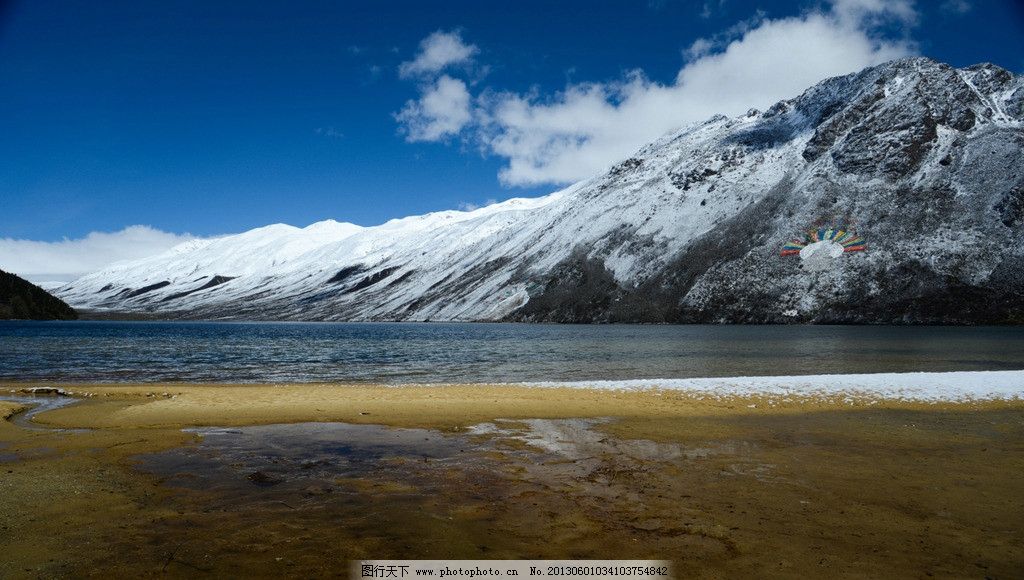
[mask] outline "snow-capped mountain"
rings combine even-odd
[[[468,212],[447,211],[395,220],[370,228],[326,220],[302,229],[278,224],[231,236],[190,242],[148,259],[116,264],[55,291],[76,308],[152,313],[163,317],[310,320],[480,320],[744,322],[1024,322],[1024,79],[990,64],[958,69],[924,58],[909,58],[821,82],[797,97],[736,118],[716,117],[665,136],[601,175],[538,199],[515,199]],[[867,252],[827,254],[826,267],[802,268],[800,256],[780,256],[783,244],[815,226],[850,229],[851,223],[866,244]]]

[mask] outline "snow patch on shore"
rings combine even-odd
[[[996,400],[1024,399],[1024,370],[1011,371],[983,371],[896,373],[712,378],[551,382],[533,382],[524,384],[536,387],[571,387],[616,390],[671,390],[712,397],[759,396],[802,398],[821,398],[878,399],[931,402],[962,402]]]

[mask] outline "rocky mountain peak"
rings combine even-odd
[[[959,69],[925,58],[905,58],[820,82],[797,96],[736,118],[717,116],[660,138],[604,173],[542,198],[512,200],[472,212],[439,212],[366,228],[264,229],[224,238],[90,275],[58,291],[75,306],[147,312],[158,316],[351,320],[496,320],[698,322],[1024,322],[1024,84],[1020,78],[990,63]],[[784,244],[822,225],[856,231],[864,243],[858,253],[826,252],[808,269],[800,256],[779,254]]]
[[[943,145],[940,134],[945,131],[966,132],[978,125],[1016,125],[1021,119],[1019,103],[1024,97],[1021,81],[1008,72],[993,65],[978,65],[962,70],[925,58],[918,57],[897,60],[853,74],[824,81],[788,103],[792,115],[799,115],[814,132],[801,155],[810,163],[828,152],[839,171],[867,178],[898,179],[908,177],[918,170],[927,156]]]

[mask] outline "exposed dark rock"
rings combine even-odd
[[[185,291],[172,294],[164,298],[163,301],[168,301],[178,299],[200,291],[215,287],[234,279],[234,277],[215,275],[206,283],[200,287]]]
[[[137,289],[129,291],[124,298],[133,298],[153,291],[170,285],[171,281],[164,281],[156,283]]]
[[[356,292],[374,285],[385,279],[399,269],[399,267],[390,267],[381,270],[362,279],[350,288],[346,289],[344,293],[349,293]]]
[[[1011,227],[1020,226],[1024,221],[1024,187],[1018,187],[1007,192],[998,202],[993,208],[999,215],[1003,224],[1007,227]]]
[[[415,274],[416,270],[409,270],[397,278],[392,281],[388,283],[388,287],[394,286],[402,283],[409,279],[413,275]]]
[[[616,176],[625,174],[636,170],[642,167],[643,163],[641,159],[631,158],[620,163],[612,168],[609,173]]]
[[[20,389],[18,392],[25,394],[36,395],[68,396],[71,396],[66,390],[55,387],[32,387]]]
[[[532,297],[527,304],[516,313],[514,320],[537,322],[558,322],[589,323],[606,318],[611,305],[621,291],[613,276],[605,267],[602,261],[589,258],[585,249],[577,248],[572,255],[557,266],[551,273],[541,293]]]
[[[366,267],[360,264],[340,269],[333,277],[328,280],[328,284],[339,284],[344,282],[356,275],[365,271],[366,271]]]

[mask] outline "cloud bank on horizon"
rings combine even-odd
[[[464,41],[460,32],[436,31],[422,41],[416,58],[399,66],[400,77],[419,81],[419,98],[409,100],[394,117],[409,142],[448,142],[456,138],[475,146],[483,153],[507,160],[498,177],[507,187],[570,183],[597,174],[651,141],[676,128],[720,114],[737,115],[752,107],[764,108],[781,99],[790,98],[824,78],[845,74],[916,52],[916,46],[906,35],[918,19],[912,0],[832,0],[826,8],[809,11],[800,16],[774,19],[758,16],[711,37],[698,39],[682,52],[684,63],[672,83],[658,83],[638,69],[615,81],[574,83],[555,95],[518,94],[489,87],[475,88],[479,80],[458,78],[458,73],[480,76],[476,59],[481,49]],[[901,30],[905,36],[896,39],[881,36],[882,28]]]
[[[69,281],[118,261],[138,259],[159,254],[181,243],[195,238],[191,235],[169,233],[143,225],[133,225],[116,232],[92,232],[83,238],[50,242],[5,238],[0,239],[0,269],[23,277],[34,283],[43,284]]]

